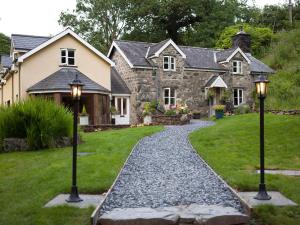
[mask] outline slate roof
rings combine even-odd
[[[40,45],[51,38],[52,37],[38,36],[27,35],[17,34],[12,34],[11,36],[11,40],[13,44],[15,49],[19,50],[23,50],[28,51],[33,49]]]
[[[0,55],[0,64],[5,68],[10,68],[12,64],[12,58],[8,55]]]
[[[213,83],[218,77],[218,75],[215,75],[213,76],[209,79],[205,85],[205,87],[210,87]]]
[[[113,67],[111,69],[111,90],[112,94],[131,94],[130,90],[129,89],[124,81],[119,74],[117,70]]]
[[[224,67],[218,63],[227,59],[237,48],[233,48],[222,50],[212,49],[196,47],[186,46],[178,46],[186,56],[185,63],[185,68],[201,69],[228,70]],[[148,57],[152,56],[156,51],[166,43],[170,39],[157,43],[151,43],[131,41],[119,40],[115,41],[115,42],[125,55],[131,63],[135,66],[152,67],[152,64],[150,60],[146,58],[147,51],[150,46]],[[256,73],[273,73],[274,71],[266,65],[249,54],[246,54],[251,62],[251,72]]]
[[[27,89],[27,92],[42,91],[69,91],[70,89],[69,83],[71,83],[75,78],[77,73],[78,77],[84,85],[83,88],[83,92],[93,91],[98,92],[108,92],[110,91],[93,81],[85,75],[78,70],[74,68],[62,68],[34,85]]]
[[[152,43],[149,47],[148,57],[150,57],[154,55],[162,46],[163,48],[163,44],[164,45],[171,39],[167,39],[158,43],[153,44]]]

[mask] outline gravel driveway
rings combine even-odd
[[[207,166],[193,149],[188,140],[188,134],[197,129],[213,125],[213,122],[205,121],[192,121],[192,124],[181,126],[167,126],[165,130],[146,138],[142,139],[133,151],[112,190],[101,207],[100,215],[115,208],[130,208],[149,207],[153,208],[170,206],[187,205],[194,203],[201,205],[212,205],[229,206],[237,209],[241,211],[242,207],[239,201],[219,178]]]

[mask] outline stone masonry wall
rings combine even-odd
[[[209,109],[208,102],[205,98],[205,85],[212,76],[216,75],[220,75],[227,85],[230,91],[233,92],[233,88],[242,88],[244,91],[244,102],[251,104],[252,100],[253,81],[253,77],[250,73],[250,67],[244,58],[238,53],[232,60],[238,59],[243,61],[242,66],[243,75],[233,75],[231,72],[219,74],[219,72],[198,70],[193,71],[189,70],[184,70],[184,60],[180,54],[171,44],[162,52],[158,58],[153,58],[152,61],[157,65],[156,76],[153,76],[153,69],[131,69],[122,56],[116,51],[113,54],[112,58],[116,64],[116,68],[132,92],[130,100],[130,123],[133,124],[141,122],[142,109],[144,103],[155,99],[159,100],[162,105],[163,103],[163,88],[172,88],[176,89],[176,98],[187,104],[190,109],[194,111],[200,111],[202,115],[207,115]],[[176,71],[163,71],[163,56],[172,56],[176,58]],[[222,65],[227,68],[231,68],[231,62]]]

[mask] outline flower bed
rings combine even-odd
[[[191,117],[190,115],[184,114],[182,115],[179,114],[175,115],[152,115],[152,124],[155,125],[182,125],[190,123]]]

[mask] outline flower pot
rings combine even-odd
[[[152,123],[152,120],[151,116],[147,115],[149,116],[145,116],[143,120],[144,124],[148,124],[148,125]]]
[[[80,116],[79,119],[79,124],[85,126],[85,125],[89,125],[89,116]]]
[[[220,119],[224,117],[224,111],[217,111],[215,112],[216,118],[216,119]]]

